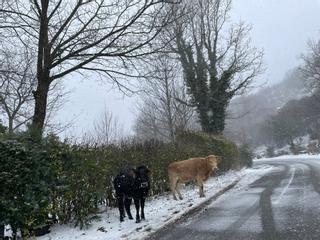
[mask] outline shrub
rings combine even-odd
[[[292,144],[290,147],[290,151],[295,155],[296,155],[307,152],[307,149],[302,146],[298,144]]]
[[[271,158],[275,156],[275,150],[274,146],[268,146],[267,149],[266,153],[266,157]]]
[[[253,161],[253,153],[250,148],[248,144],[245,144],[239,147],[239,157],[241,166],[252,167]]]
[[[310,154],[315,154],[319,153],[319,146],[318,141],[317,141],[314,140],[310,142],[307,147],[307,152]]]
[[[0,134],[4,134],[6,131],[7,129],[2,123],[0,119]]]
[[[30,145],[17,142],[16,140],[0,140],[0,164],[1,168],[0,179],[0,224],[10,224],[15,233],[19,228],[25,236],[29,229],[36,228],[37,225],[46,223],[47,214],[50,209],[49,205],[53,180],[53,173],[50,167],[50,160],[46,151],[41,150],[40,146],[36,144]]]

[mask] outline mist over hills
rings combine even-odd
[[[262,124],[288,102],[295,99],[300,99],[308,94],[305,87],[305,83],[303,75],[299,69],[295,68],[287,73],[283,80],[279,83],[272,86],[266,87],[253,94],[238,97],[231,101],[228,110],[228,117],[224,134],[229,138],[240,144],[245,142],[255,146],[259,145],[264,140],[259,138],[259,130]]]

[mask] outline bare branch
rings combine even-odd
[[[155,47],[155,40],[164,27],[169,24],[172,15],[165,11],[165,7],[170,3],[160,0],[135,0],[131,1],[123,0],[114,0],[110,1],[102,0],[79,0],[75,1],[61,0],[44,0],[40,1],[36,0],[27,1],[18,0],[13,3],[5,2],[0,7],[0,26],[4,29],[3,34],[6,41],[14,41],[18,39],[23,44],[27,43],[37,57],[37,86],[34,92],[35,102],[33,124],[41,130],[43,127],[46,115],[46,108],[50,86],[55,81],[75,72],[90,71],[95,71],[109,80],[113,81],[120,87],[125,87],[125,84],[120,82],[119,76],[140,75],[134,61],[139,61],[144,57],[162,48],[159,46]],[[100,71],[105,68],[110,70]]]

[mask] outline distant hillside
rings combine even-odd
[[[273,115],[290,100],[299,99],[306,95],[303,76],[301,72],[297,69],[294,69],[286,74],[286,77],[278,84],[268,87],[262,89],[256,93],[246,96],[239,97],[233,100],[228,108],[229,118],[226,125],[225,135],[229,138],[239,143],[240,143],[246,140],[250,143],[254,145],[258,144],[259,138],[258,133],[259,125],[272,115]]]

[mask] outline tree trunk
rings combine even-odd
[[[13,133],[13,117],[9,117],[8,122],[8,131],[9,135],[12,135]]]
[[[170,90],[169,77],[167,71],[167,69],[166,68],[164,72],[165,76],[164,78],[165,84],[165,88],[166,100],[165,104],[166,104],[168,126],[169,130],[169,135],[171,142],[175,142],[175,129],[173,121],[172,106],[171,100],[172,96],[171,92],[170,94]]]
[[[209,124],[210,126],[208,115],[208,111],[206,107],[198,105],[200,106],[197,107],[197,111],[199,115],[199,119],[202,131],[206,132],[207,133],[211,132],[208,130],[210,129]]]
[[[34,129],[42,133],[43,131],[46,115],[47,104],[49,88],[50,85],[49,80],[45,81],[41,80],[38,80],[38,85],[36,90],[34,93],[35,103],[35,107],[34,112],[32,125],[33,129]]]
[[[216,104],[218,105],[210,106],[211,110],[210,108],[209,126],[209,130],[208,132],[215,134],[222,134],[223,130],[224,132],[225,124],[225,108],[222,104],[220,105]]]
[[[48,35],[48,12],[49,0],[42,0],[41,3],[42,8],[40,18],[40,28],[38,44],[37,70],[37,81],[38,83],[36,91],[34,93],[35,102],[35,106],[32,125],[32,129],[38,133],[42,134],[44,127],[45,122],[47,105],[48,95],[50,83],[50,69],[49,67],[51,62],[50,59],[50,47]]]

